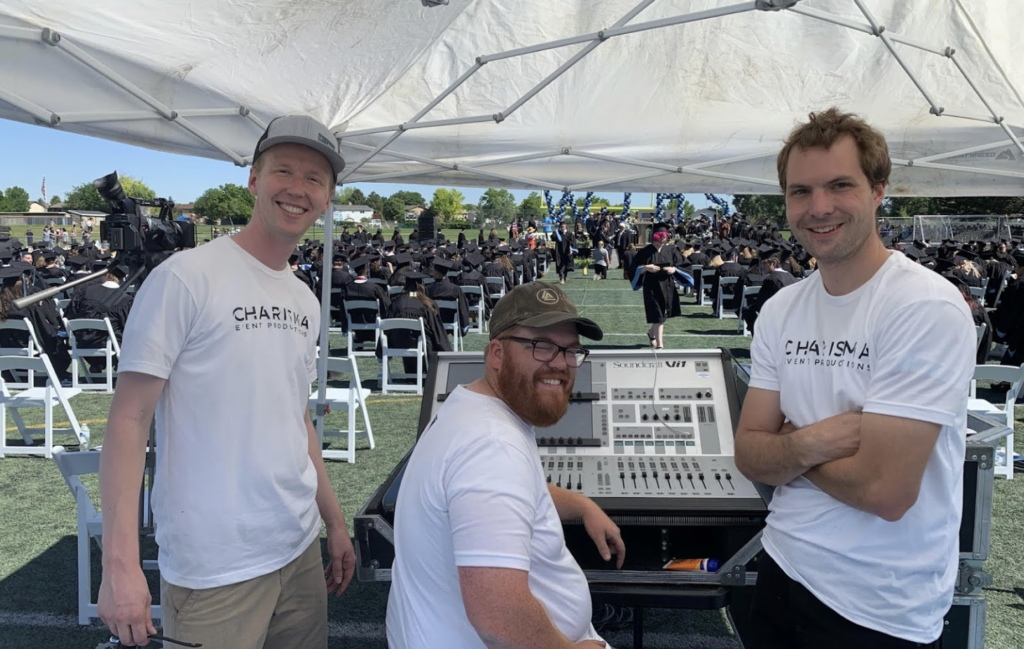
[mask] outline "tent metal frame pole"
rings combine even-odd
[[[684,166],[682,172],[686,174],[714,178],[731,180],[772,187],[778,190],[778,182],[764,179],[711,171]],[[781,193],[781,189],[780,191],[772,193]]]
[[[985,116],[968,115],[944,111],[941,117],[951,117],[964,120],[975,121],[995,125],[999,123],[999,117]]]
[[[773,149],[758,153],[747,154],[718,160],[688,165],[687,168],[692,169],[701,169],[739,162],[744,162],[763,158],[771,156],[777,156],[779,150]]]
[[[31,28],[0,25],[0,38],[5,38],[13,40],[29,41],[33,41],[37,42],[41,40],[43,30],[39,28]]]
[[[573,150],[569,155],[609,162],[625,164],[634,166],[660,170],[671,173],[681,173],[682,169],[681,165],[672,165],[622,157],[617,157],[585,151],[581,151]]]
[[[1018,172],[1001,170],[978,168],[974,168],[945,164],[929,162],[909,161],[913,163],[909,166],[918,166],[926,168],[960,172],[992,175],[1020,179],[1024,180],[1024,172]]]
[[[379,155],[416,162],[451,170],[457,166],[459,170],[468,168],[473,169],[485,166],[491,166],[545,158],[569,154],[567,149],[549,151],[497,159],[475,163],[470,167],[466,167],[449,162],[445,162],[420,156],[392,151],[382,151]],[[372,151],[376,147],[350,142],[343,142],[340,146],[365,151]]]
[[[675,173],[680,173],[678,169],[669,171],[665,170],[656,170],[632,175],[606,179],[570,186],[569,188],[571,192],[589,190],[592,188],[599,187],[615,183],[628,182],[662,176],[669,175]]]
[[[482,170],[475,166],[465,166],[454,163],[447,163],[423,157],[389,151],[376,152],[374,147],[348,142],[341,146],[373,151],[372,155],[385,155],[422,163],[438,168],[437,171],[450,171],[463,172],[471,175],[476,174],[482,176],[528,183],[540,187],[561,191],[565,185],[558,185],[535,179]],[[379,180],[398,178],[433,173],[437,172],[420,169],[369,176],[354,179],[350,182],[373,182]],[[499,160],[488,163],[493,165],[505,163],[509,160]],[[541,157],[552,157],[549,155],[531,155],[530,158]],[[524,156],[517,156],[519,160]]]
[[[595,40],[601,40],[603,31],[590,33],[510,50],[480,57],[478,60],[484,63],[516,57],[523,55],[541,52],[584,43]],[[623,25],[627,23],[653,3],[655,0],[644,0],[621,18],[613,26]]]
[[[481,68],[483,64],[478,62],[463,74],[430,102],[410,120],[406,124],[418,122],[421,118],[452,93]],[[364,135],[369,135],[394,131],[402,129],[403,124],[350,131],[335,131],[335,135],[340,139]]]
[[[151,111],[122,111],[124,112],[91,113],[77,112],[65,113],[61,113],[60,120],[62,124],[79,123],[87,123],[109,121],[129,121],[160,120],[165,118],[158,113]]]
[[[994,122],[1000,126],[1007,134],[1021,153],[1024,153],[1024,145],[1004,122],[1005,121],[992,106],[987,98],[976,84],[973,78],[961,64],[955,55],[956,51],[952,48],[947,48],[946,53],[947,58],[952,61],[966,81],[994,118]]]
[[[826,22],[841,26],[870,35],[874,35],[872,27],[867,24],[854,22],[810,7],[795,6],[788,8],[789,11]],[[896,42],[910,46],[920,50],[932,53],[941,56],[945,55],[943,50],[919,42],[900,34],[887,32],[889,38]]]
[[[316,413],[317,417],[316,428],[317,437],[322,448],[327,407],[326,395],[328,378],[328,365],[327,360],[330,354],[330,343],[331,293],[333,245],[333,223],[334,203],[332,199],[328,204],[324,217],[324,253],[322,259],[321,284],[321,318],[319,335],[320,345],[320,356],[317,360],[317,392]],[[356,407],[353,402],[350,407]],[[351,362],[356,363],[354,357]],[[362,386],[356,386],[358,390]]]
[[[52,30],[43,29],[42,38],[45,43],[58,48],[66,54],[105,78],[147,105],[169,121],[176,124],[196,137],[217,149],[240,166],[245,166],[245,159],[234,152],[186,120],[179,117],[177,113],[87,53],[76,45],[62,38],[60,34]]]
[[[879,24],[862,0],[853,0],[861,12],[872,26],[873,34],[880,39],[893,57],[902,68],[930,106],[932,114],[941,115],[944,109],[939,106],[896,49],[893,42],[885,32],[884,27]]]
[[[56,114],[12,92],[10,92],[0,87],[0,100],[13,106],[31,115],[39,121],[48,124],[54,125],[60,122],[60,118]]]
[[[1011,140],[1004,140],[995,143],[975,146],[957,150],[915,158],[915,163],[920,162],[929,162],[958,156],[973,153],[984,151],[1012,144]]]

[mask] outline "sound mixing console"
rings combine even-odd
[[[733,438],[739,407],[730,359],[720,350],[667,351],[657,354],[596,350],[577,374],[567,415],[554,426],[535,430],[543,467],[549,483],[587,495],[607,510],[670,511],[684,506],[689,509],[730,511],[739,510],[764,511],[764,503],[752,484],[736,470],[733,459]],[[456,385],[468,383],[482,375],[483,367],[479,354],[442,354],[437,365],[432,388],[436,397],[423,404],[421,431]]]
[[[760,547],[756,539],[768,510],[756,487],[735,468],[733,439],[745,383],[736,380],[732,358],[724,350],[677,350],[657,352],[624,349],[594,350],[578,370],[566,415],[556,425],[535,430],[542,468],[550,484],[591,497],[616,523],[629,550],[622,571],[602,560],[579,521],[565,523],[565,542],[592,583],[635,582],[693,582],[732,585],[749,583],[744,567]],[[354,518],[360,560],[356,572],[360,580],[389,580],[393,551],[394,511],[408,454]],[[421,435],[453,389],[482,377],[484,370],[482,353],[440,353],[426,380],[418,430]],[[724,565],[717,574],[702,575],[663,571],[663,565],[672,558],[715,557]]]

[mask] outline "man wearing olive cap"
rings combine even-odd
[[[484,352],[484,378],[454,389],[417,443],[408,463],[396,507],[394,564],[387,619],[389,646],[395,649],[505,647],[560,648],[605,646],[591,625],[592,606],[587,581],[565,544],[560,520],[580,517],[605,561],[616,555],[619,568],[626,553],[618,528],[588,497],[546,484],[533,428],[553,425],[565,415],[577,370],[589,353],[579,345],[580,335],[599,341],[604,335],[596,323],[580,316],[568,298],[556,285],[534,282],[519,286],[497,302],[490,323],[490,340]]]

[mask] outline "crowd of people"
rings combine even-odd
[[[130,293],[118,289],[129,270],[93,243],[77,245],[65,249],[48,241],[43,247],[28,247],[8,233],[0,233],[0,264],[3,272],[0,296],[0,321],[24,319],[31,323],[36,338],[62,384],[70,385],[71,360],[70,345],[64,320],[108,318],[120,344],[133,299]],[[14,308],[13,301],[102,270],[107,270],[105,274],[86,284],[61,292],[59,296],[69,300],[62,313],[53,300],[43,300],[20,309]],[[30,334],[24,331],[0,329],[0,347],[11,349],[28,347]],[[76,343],[83,348],[94,349],[106,346],[108,335],[99,331],[83,330],[76,333]],[[106,368],[106,360],[101,357],[87,358],[90,373],[101,372]]]

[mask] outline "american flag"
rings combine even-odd
[[[47,198],[46,195],[46,191],[45,176],[42,181],[41,192],[42,200],[45,204]]]

